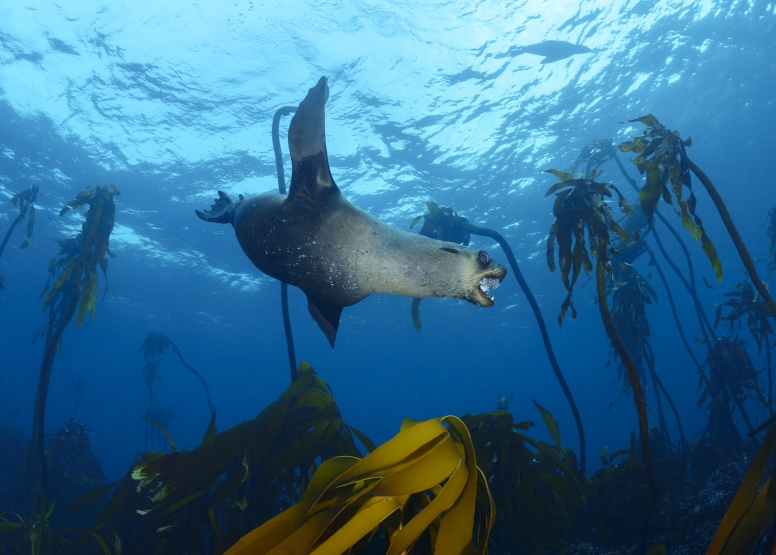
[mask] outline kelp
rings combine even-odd
[[[776,495],[772,459],[776,442],[776,422],[772,421],[743,481],[724,516],[706,553],[708,555],[741,555],[754,553],[762,535],[773,521],[776,514]],[[773,553],[776,548],[771,535],[770,545],[765,545],[766,553]]]
[[[573,303],[573,288],[582,270],[589,274],[593,269],[585,238],[586,231],[593,256],[602,262],[611,273],[610,252],[610,232],[616,234],[621,240],[630,240],[630,235],[614,219],[612,210],[604,201],[604,197],[612,197],[612,190],[618,195],[620,208],[628,215],[632,210],[616,187],[609,183],[599,183],[595,181],[595,172],[592,179],[587,179],[578,174],[571,174],[552,169],[546,171],[559,178],[561,182],[554,185],[547,191],[546,196],[557,192],[553,210],[555,218],[548,235],[546,256],[549,270],[555,272],[555,248],[556,242],[558,247],[558,258],[562,281],[567,292],[567,296],[561,306],[558,321],[561,325],[570,308],[572,319],[576,318],[577,313]]]
[[[279,194],[286,194],[286,187],[285,182],[282,152],[279,137],[279,129],[280,121],[283,116],[289,115],[295,113],[297,108],[294,106],[285,106],[277,109],[273,117],[272,128],[272,139],[276,165],[278,184],[278,190]],[[295,381],[297,368],[293,338],[288,305],[288,284],[281,281],[281,307],[289,360],[291,381]]]
[[[665,202],[671,204],[671,194],[667,187],[669,180],[679,208],[677,212],[686,228],[699,240],[717,275],[717,282],[722,280],[722,266],[713,244],[706,234],[701,220],[695,212],[697,201],[691,187],[691,172],[698,178],[711,198],[737,250],[752,283],[767,304],[776,319],[776,304],[771,297],[767,285],[761,281],[751,258],[718,191],[706,174],[687,156],[686,148],[692,146],[691,139],[682,140],[678,131],[672,131],[659,122],[655,116],[650,114],[630,121],[643,123],[646,127],[643,135],[621,144],[620,150],[640,155],[632,160],[642,174],[646,173],[647,179],[645,186],[640,190],[643,211],[650,218],[661,196]],[[682,198],[683,186],[690,192],[686,200]]]
[[[84,395],[87,379],[82,376],[70,382],[70,386],[76,398],[76,401],[74,406],[72,418],[76,418],[77,412]]]
[[[10,204],[19,210],[19,214],[13,220],[0,246],[0,258],[16,226],[23,220],[25,216],[28,216],[27,231],[25,238],[19,248],[24,249],[30,244],[33,232],[35,220],[35,210],[34,203],[36,202],[39,189],[38,185],[34,185],[14,195],[9,201]],[[5,278],[0,274],[0,291],[4,289],[3,282]]]
[[[105,293],[107,290],[107,256],[114,256],[109,249],[109,239],[114,225],[115,209],[113,197],[119,194],[118,188],[111,186],[88,187],[82,191],[61,210],[61,216],[71,209],[78,209],[88,206],[81,229],[76,236],[58,241],[60,245],[60,253],[49,262],[49,278],[42,292],[44,308],[48,312],[46,322],[37,337],[45,335],[46,340],[35,402],[31,443],[37,443],[37,464],[41,469],[42,501],[41,514],[45,512],[45,494],[47,487],[45,443],[44,433],[46,400],[55,355],[64,330],[75,314],[77,327],[82,327],[86,312],[90,312],[90,319],[94,318],[98,288],[97,266],[99,266],[106,277]]]
[[[733,291],[723,294],[731,299],[717,307],[714,324],[715,329],[721,320],[728,322],[732,332],[736,322],[740,331],[744,317],[747,327],[758,346],[758,354],[762,353],[763,346],[765,345],[768,382],[767,397],[765,402],[771,414],[773,414],[772,399],[773,383],[771,357],[771,341],[774,333],[768,318],[772,316],[766,303],[759,298],[759,294],[747,280],[738,283]],[[722,315],[722,311],[727,308],[731,310],[727,315]]]
[[[451,208],[441,207],[431,202],[427,202],[429,213],[415,218],[411,224],[412,229],[421,219],[425,221],[420,233],[428,237],[468,245],[472,234],[490,238],[498,242],[506,255],[516,279],[528,302],[536,319],[545,349],[552,368],[570,407],[576,423],[580,445],[580,472],[584,477],[586,462],[586,445],[583,424],[573,396],[554,353],[540,308],[518,265],[512,250],[505,238],[495,230],[470,224],[467,219],[455,213]],[[421,299],[413,299],[412,316],[416,331],[420,331],[421,325],[418,312]]]
[[[168,431],[171,423],[176,414],[174,410],[171,406],[165,406],[157,398],[156,405],[149,411],[145,420],[151,423],[157,428],[156,433],[157,445],[164,445],[170,437]],[[170,441],[173,451],[177,450],[174,443]]]
[[[248,532],[302,499],[313,475],[321,462],[337,456],[361,457],[356,440],[370,450],[374,449],[372,442],[360,432],[344,423],[330,388],[306,362],[298,368],[298,377],[281,396],[254,419],[218,433],[213,416],[200,446],[192,450],[164,454],[154,451],[145,454],[118,485],[106,510],[95,522],[94,526],[109,526],[118,534],[127,553],[177,554],[184,550],[191,555],[199,553],[222,553]]]
[[[612,210],[604,199],[612,196],[612,190],[618,195],[620,209],[627,215],[633,211],[614,184],[595,182],[596,172],[592,173],[592,179],[552,169],[547,171],[561,180],[547,191],[546,196],[557,192],[553,210],[555,220],[550,228],[547,246],[547,262],[551,271],[555,271],[555,242],[559,248],[558,257],[562,280],[568,295],[562,306],[558,319],[561,324],[568,309],[572,309],[572,319],[577,315],[572,302],[573,286],[583,268],[587,274],[593,269],[586,245],[585,231],[590,245],[590,251],[596,259],[596,277],[597,297],[601,319],[612,345],[627,371],[638,416],[640,441],[647,472],[652,491],[652,509],[656,509],[657,497],[657,487],[650,452],[646,401],[635,364],[626,346],[614,325],[608,306],[606,288],[606,276],[612,272],[611,261],[616,252],[612,247],[610,232],[624,241],[631,240],[630,234],[615,221]]]
[[[403,555],[422,538],[435,553],[485,555],[488,551],[488,537],[497,512],[486,479],[476,465],[477,459],[468,429],[460,419],[450,416],[418,422],[406,419],[399,433],[362,459],[355,457],[336,457],[325,461],[316,469],[301,501],[245,536],[228,551],[227,555],[256,555],[290,553],[297,555],[339,555],[343,553],[364,553],[381,524],[387,528],[389,540],[387,555]]]
[[[579,462],[572,450],[561,445],[560,428],[550,413],[537,404],[537,408],[540,412],[553,440],[553,444],[538,441],[524,432],[535,424],[529,421],[515,422],[511,413],[504,411],[463,416],[462,420],[470,431],[479,465],[490,486],[497,509],[496,519],[490,541],[500,552],[543,553],[564,548],[575,539],[576,523],[583,518],[589,518],[591,496],[595,492],[586,482],[580,479]]]
[[[745,448],[733,418],[734,409],[738,410],[749,431],[753,431],[753,427],[743,403],[750,398],[764,404],[766,400],[761,391],[757,372],[747,352],[744,341],[734,337],[724,336],[711,343],[705,365],[710,373],[705,385],[702,379],[700,384],[705,386],[697,403],[698,408],[705,406],[708,416],[707,425],[694,440],[690,459],[693,467],[704,475],[720,464],[728,462]]]
[[[144,379],[151,389],[154,381],[158,380],[161,376],[158,372],[158,364],[161,358],[168,349],[172,349],[173,353],[177,356],[182,365],[192,373],[202,383],[210,413],[212,414],[214,410],[211,400],[208,386],[203,376],[185,361],[180,350],[167,334],[150,331],[138,349],[138,352],[142,352],[146,363],[143,370]]]

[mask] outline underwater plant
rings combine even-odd
[[[146,364],[143,369],[143,377],[150,389],[155,381],[157,381],[161,376],[158,372],[158,362],[168,349],[172,349],[173,353],[177,356],[182,365],[198,378],[203,387],[211,415],[214,411],[210,396],[208,385],[202,375],[198,372],[185,361],[180,350],[167,334],[155,332],[149,332],[141,345],[138,349],[138,353],[142,351]]]
[[[719,465],[728,462],[746,448],[733,419],[733,412],[737,409],[750,433],[754,433],[753,426],[744,406],[744,402],[750,398],[765,405],[766,400],[761,392],[758,375],[745,347],[745,341],[729,336],[724,336],[712,341],[705,364],[709,374],[707,379],[701,376],[700,386],[705,386],[697,403],[698,409],[705,405],[708,416],[707,425],[694,440],[690,455],[691,466],[702,475],[706,475]]]
[[[602,321],[611,343],[627,372],[638,416],[640,441],[648,477],[652,488],[653,509],[657,500],[657,488],[650,454],[648,424],[645,398],[635,363],[615,326],[608,306],[606,288],[606,276],[612,273],[611,259],[614,253],[611,245],[610,232],[624,241],[630,240],[630,234],[615,222],[612,210],[605,201],[604,197],[611,197],[613,190],[618,196],[620,209],[627,215],[633,212],[618,189],[610,183],[601,183],[594,181],[598,173],[594,170],[590,180],[578,174],[572,174],[552,169],[547,171],[562,180],[548,189],[546,196],[557,192],[553,210],[555,218],[549,232],[547,246],[547,262],[551,271],[555,270],[555,245],[557,241],[559,265],[562,280],[568,295],[562,304],[558,320],[560,325],[570,307],[574,319],[576,315],[572,297],[574,285],[583,269],[588,274],[593,268],[586,245],[585,232],[587,232],[590,250],[596,261],[597,300]]]
[[[382,523],[390,534],[387,555],[406,554],[417,541],[425,541],[435,553],[485,555],[488,551],[488,537],[494,521],[496,510],[485,476],[476,466],[476,456],[468,429],[460,419],[449,416],[418,422],[406,418],[399,433],[363,458],[342,456],[326,460],[318,466],[301,501],[246,535],[227,551],[226,555],[261,555],[271,552],[292,552],[297,555],[313,553],[364,553]]]
[[[682,140],[678,131],[672,131],[659,122],[655,116],[651,114],[628,122],[641,122],[647,127],[642,135],[620,144],[620,150],[640,155],[631,160],[642,174],[646,173],[646,184],[640,190],[642,209],[650,221],[660,198],[671,205],[672,190],[680,209],[679,213],[685,227],[701,244],[717,275],[717,282],[722,280],[722,266],[713,244],[706,234],[701,219],[695,212],[697,200],[691,187],[691,172],[698,178],[711,198],[754,286],[767,304],[772,314],[776,319],[776,304],[771,297],[767,285],[761,281],[748,251],[735,226],[724,202],[710,179],[687,155],[686,148],[692,146],[691,139]],[[682,196],[684,186],[690,193],[686,201]],[[670,180],[671,191],[667,186]]]
[[[479,467],[487,479],[497,509],[496,518],[491,535],[491,543],[501,552],[507,552],[505,548],[512,548],[521,553],[539,553],[554,552],[567,546],[575,537],[575,525],[590,508],[589,502],[594,492],[585,480],[580,479],[579,461],[569,448],[561,446],[560,430],[556,421],[548,411],[536,403],[553,441],[552,445],[534,439],[524,432],[535,424],[528,421],[515,423],[511,413],[504,411],[463,416],[461,419],[470,431]]]
[[[63,332],[74,315],[77,327],[81,327],[87,312],[94,318],[98,289],[97,267],[100,267],[106,279],[105,293],[107,290],[107,256],[114,257],[109,248],[109,239],[114,225],[115,207],[113,197],[121,193],[113,186],[88,187],[82,191],[61,210],[60,215],[64,215],[70,209],[78,209],[88,206],[81,229],[76,236],[60,240],[60,253],[49,262],[49,276],[41,294],[47,315],[46,323],[36,337],[45,336],[44,350],[35,402],[31,444],[37,446],[37,452],[31,448],[31,452],[38,457],[31,467],[40,466],[42,491],[41,521],[45,512],[47,483],[45,436],[45,413],[47,396],[55,355],[60,344]]]
[[[172,420],[176,415],[176,414],[172,407],[162,405],[161,401],[157,399],[157,406],[150,410],[146,419],[154,424],[157,429],[156,437],[158,445],[164,446],[166,439],[170,437],[168,431]],[[170,442],[173,450],[176,450],[174,443]]]
[[[772,399],[773,383],[771,357],[771,342],[774,331],[767,319],[772,316],[765,302],[761,300],[749,281],[745,281],[737,284],[734,290],[723,295],[733,298],[717,307],[714,325],[715,329],[721,320],[728,322],[732,332],[737,321],[739,331],[741,327],[741,320],[746,316],[746,324],[758,347],[758,354],[762,354],[762,347],[765,346],[766,358],[766,367],[768,379],[768,389],[765,403],[769,411],[773,416]],[[726,315],[721,315],[724,308],[730,308],[730,312]]]
[[[563,391],[574,417],[580,442],[580,473],[584,477],[586,464],[586,444],[582,420],[570,389],[555,356],[540,308],[518,265],[511,248],[503,236],[491,229],[473,225],[466,218],[459,216],[450,208],[440,207],[432,202],[427,202],[429,213],[415,218],[411,224],[412,229],[422,218],[424,222],[419,234],[432,238],[468,245],[471,234],[490,238],[498,242],[507,257],[511,268],[535,316],[547,355],[559,384]],[[420,331],[420,321],[418,311],[421,299],[413,299],[412,315],[416,331]]]
[[[706,553],[708,555],[741,555],[754,553],[766,529],[771,525],[771,531],[766,542],[764,553],[773,553],[776,549],[776,538],[772,524],[776,515],[776,499],[772,459],[776,442],[776,422],[773,417],[769,421],[766,434],[759,449],[753,458],[749,469],[743,481],[724,516]]]
[[[33,231],[35,220],[35,210],[34,203],[36,202],[39,189],[38,185],[34,185],[16,194],[8,202],[19,210],[19,214],[13,220],[0,246],[0,257],[1,257],[13,231],[18,224],[28,215],[27,232],[24,241],[19,248],[25,249],[30,243]],[[4,289],[3,282],[5,278],[0,274],[0,290]]]
[[[119,483],[106,509],[96,520],[94,527],[108,526],[119,535],[126,553],[203,553],[222,553],[248,532],[301,500],[317,467],[325,460],[338,456],[358,457],[362,455],[356,444],[356,440],[372,451],[375,446],[364,434],[344,423],[329,386],[318,377],[311,366],[303,361],[298,370],[298,377],[278,399],[253,419],[218,434],[213,415],[201,445],[192,450],[164,453],[153,451],[145,454]]]
[[[279,137],[279,129],[280,121],[283,116],[290,115],[296,112],[297,106],[285,106],[278,109],[273,116],[272,131],[272,139],[276,165],[278,184],[278,192],[281,194],[287,194],[285,182],[282,152]],[[291,381],[294,381],[297,377],[297,368],[293,338],[288,305],[288,284],[281,280],[281,307],[289,360]]]

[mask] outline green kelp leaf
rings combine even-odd
[[[584,178],[583,174],[575,173],[565,172],[554,169],[547,170],[543,170],[543,173],[550,173],[554,175],[559,178],[563,182],[573,181]],[[550,194],[549,192],[546,194]]]
[[[687,203],[684,199],[679,199],[679,204],[681,211],[681,218],[685,228],[690,231],[693,236],[696,240],[701,240],[702,233],[700,228],[694,223],[690,214],[687,207]]]
[[[547,242],[546,256],[548,265],[551,272],[555,271],[554,253],[555,249],[555,241],[557,236],[558,228],[558,223],[557,221],[552,224],[548,237]]]
[[[35,207],[31,204],[28,209],[28,215],[27,232],[22,244],[19,248],[24,249],[30,244],[33,233],[34,226],[35,220]]]
[[[624,123],[641,122],[648,127],[659,126],[661,125],[655,116],[651,114],[634,119],[630,120],[626,122],[619,122]]]
[[[652,546],[647,554],[648,555],[667,555],[667,550],[664,544],[657,544],[653,546]]]
[[[425,217],[425,215],[420,215],[413,219],[410,225],[410,229],[414,228],[414,227],[419,221]]]
[[[534,404],[540,412],[551,436],[557,448],[560,449],[561,445],[561,439],[560,432],[557,420],[553,417],[549,411],[540,405],[533,399]]]
[[[721,262],[717,254],[715,246],[709,238],[704,232],[701,237],[702,247],[710,261],[712,266],[716,273],[716,281],[721,282],[723,278],[723,274]]]
[[[545,195],[545,197],[561,189],[574,186],[578,183],[574,180],[567,180],[559,183],[554,184],[553,186],[549,188]]]
[[[632,151],[638,153],[643,152],[645,146],[644,142],[645,136],[639,136],[632,141],[628,141],[624,142],[619,145],[619,150],[622,152],[630,152]]]
[[[639,194],[642,211],[647,217],[651,219],[661,195],[663,187],[659,168],[656,162],[649,160],[645,165],[647,176],[646,184],[639,190]]]

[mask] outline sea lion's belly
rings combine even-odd
[[[368,218],[358,210],[346,205],[331,207],[327,210],[310,210],[290,207],[285,201],[285,195],[267,194],[253,197],[244,201],[238,209],[234,223],[236,235],[243,250],[257,268],[272,277],[298,287],[306,292],[312,292],[321,299],[339,306],[348,306],[356,303],[375,291],[364,281],[370,262],[375,255],[377,234]]]

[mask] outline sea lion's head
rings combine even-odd
[[[468,301],[476,305],[484,307],[490,307],[494,305],[494,298],[489,294],[491,290],[497,288],[508,272],[506,268],[491,258],[485,250],[478,250],[458,245],[440,248],[447,253],[458,257],[457,266],[460,281],[459,285],[463,288],[455,295],[451,295]]]

